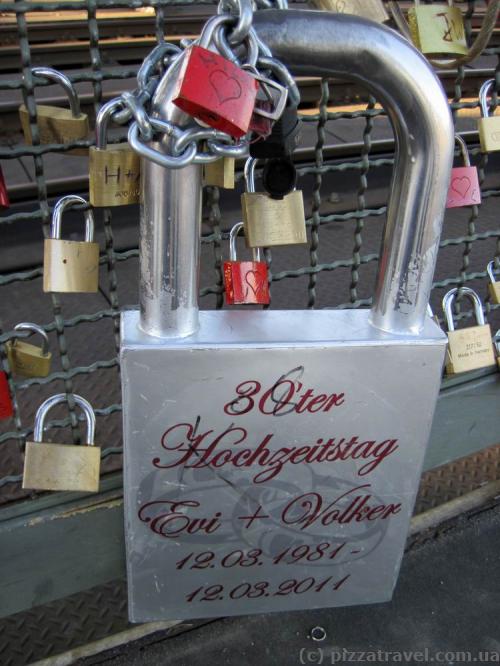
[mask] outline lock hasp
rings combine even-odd
[[[121,361],[124,411],[125,507],[130,619],[135,622],[174,618],[195,618],[382,602],[390,599],[398,573],[440,383],[446,337],[429,317],[420,336],[393,336],[369,325],[369,311],[201,311],[199,332],[185,339],[160,340],[140,332],[138,311],[123,313]]]

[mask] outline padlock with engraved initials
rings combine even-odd
[[[449,208],[477,205],[481,204],[481,192],[479,184],[477,168],[471,165],[467,146],[463,138],[459,134],[455,134],[455,139],[459,144],[464,163],[464,167],[454,167],[452,171],[448,193],[446,206]]]
[[[222,157],[221,158],[213,162],[208,163],[203,166],[203,184],[206,186],[213,186],[226,189],[234,189],[235,185],[235,158]]]
[[[62,491],[76,491],[97,492],[99,488],[99,478],[101,449],[94,444],[95,424],[95,413],[88,401],[78,395],[74,395],[74,401],[83,411],[87,426],[86,445],[66,445],[43,442],[44,424],[45,418],[49,410],[56,405],[65,402],[68,397],[64,394],[59,394],[46,399],[36,411],[33,440],[26,443],[22,488],[27,489]]]
[[[20,323],[14,327],[14,331],[28,331],[39,334],[42,338],[42,348],[28,343],[23,340],[16,339],[11,341],[7,344],[7,353],[10,364],[14,373],[26,377],[45,377],[49,374],[51,365],[52,355],[49,350],[49,342],[47,334],[44,329],[37,325],[32,323]]]
[[[46,105],[36,105],[37,121],[41,144],[59,143],[63,144],[88,138],[89,126],[88,116],[80,111],[80,106],[78,96],[70,80],[62,73],[48,67],[38,67],[31,70],[33,74],[60,84],[68,97],[70,107],[69,109]],[[28,111],[24,103],[19,109],[20,120],[26,143],[32,145],[32,139]],[[71,154],[86,154],[87,148],[70,150]]]
[[[138,203],[140,196],[140,159],[139,154],[132,150],[127,142],[118,144],[107,145],[107,124],[112,114],[122,106],[121,100],[111,100],[102,106],[96,118],[96,146],[89,149],[89,199],[92,206],[101,207],[125,205]]]
[[[246,242],[248,247],[252,248],[302,244],[307,242],[304,207],[302,192],[297,189],[280,198],[273,198],[267,194],[255,192],[255,169],[256,159],[250,157],[245,164],[245,179],[247,191],[241,196]]]
[[[0,370],[0,420],[6,420],[11,418],[14,414],[14,410],[9,387],[7,378],[6,373],[2,370]]]
[[[316,9],[337,13],[357,15],[380,23],[385,22],[390,18],[383,4],[382,0],[312,0],[312,4]]]
[[[468,51],[462,14],[461,10],[453,5],[453,0],[448,0],[448,5],[436,4],[422,5],[419,0],[415,0],[415,7],[410,8],[408,12],[408,22],[412,40],[422,53],[429,56],[439,56],[453,54],[466,55]]]
[[[490,295],[491,301],[495,304],[500,304],[500,282],[495,279],[495,265],[495,261],[490,261],[487,266],[487,271],[490,281],[488,285],[488,290]],[[500,269],[497,268],[496,270],[500,272]]]
[[[446,374],[456,374],[489,366],[495,364],[495,360],[490,326],[486,323],[480,298],[473,290],[467,287],[462,287],[461,289],[455,288],[446,293],[443,299],[443,309],[448,329],[448,346],[446,358]],[[453,303],[459,291],[473,302],[477,325],[461,329],[455,331],[452,309]]]
[[[230,233],[230,260],[223,264],[226,300],[227,305],[252,304],[269,304],[270,300],[269,293],[267,264],[261,260],[260,249],[254,249],[253,261],[238,261],[237,257],[236,244],[237,235],[243,228],[243,223],[241,222],[233,226]]]
[[[98,291],[99,261],[99,245],[93,241],[94,233],[94,220],[92,211],[87,209],[84,213],[85,219],[85,241],[61,240],[61,218],[65,209],[75,204],[87,204],[84,199],[76,195],[69,195],[60,199],[55,205],[52,219],[50,237],[44,240],[44,257],[43,288],[44,292],[77,293],[92,293]]]
[[[9,199],[6,185],[2,170],[0,165],[0,209],[5,208],[5,209],[10,207],[10,203]]]
[[[481,149],[485,153],[500,151],[500,116],[488,116],[488,110],[487,97],[494,85],[495,81],[493,78],[484,82],[480,88],[479,97],[481,116],[478,121],[478,127]]]

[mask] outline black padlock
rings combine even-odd
[[[301,126],[301,121],[298,116],[297,108],[293,107],[286,107],[280,118],[274,123],[270,135],[265,138],[256,141],[250,144],[249,151],[251,157],[263,159],[290,157],[298,145]]]
[[[297,180],[297,171],[291,159],[285,157],[279,158],[269,159],[265,162],[262,173],[262,186],[273,199],[281,199],[296,188]]]

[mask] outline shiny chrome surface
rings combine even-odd
[[[271,10],[254,14],[254,25],[259,36],[268,44],[274,55],[298,75],[347,78],[361,83],[377,98],[389,115],[396,136],[397,150],[371,319],[373,326],[400,335],[418,332],[423,326],[434,272],[452,164],[454,143],[452,117],[441,85],[423,56],[402,37],[393,30],[357,17],[304,10],[286,12]]]

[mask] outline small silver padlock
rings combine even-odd
[[[493,260],[488,263],[487,268],[487,273],[489,277],[490,281],[488,288],[490,296],[492,302],[496,304],[500,304],[500,282],[495,280],[495,261]]]
[[[74,400],[84,413],[87,424],[86,446],[82,445],[65,445],[43,442],[44,421],[49,410],[56,405],[67,401],[67,394],[59,394],[46,399],[36,411],[33,441],[28,441],[26,445],[22,488],[27,489],[67,491],[80,491],[97,492],[99,487],[100,455],[102,450],[94,444],[95,422],[95,413],[88,401],[78,395],[74,395]]]
[[[99,244],[93,242],[94,232],[94,218],[91,210],[84,211],[85,221],[85,241],[79,241],[65,240],[61,239],[61,223],[62,215],[65,209],[75,204],[84,204],[88,203],[81,197],[76,195],[70,195],[59,199],[54,208],[50,236],[44,240],[44,255],[43,288],[44,292],[75,293],[94,293],[98,291],[99,262]]]
[[[36,324],[23,322],[14,327],[14,331],[28,331],[40,335],[42,339],[42,347],[35,346],[23,340],[15,339],[11,341],[7,344],[7,356],[12,369],[17,374],[26,377],[45,377],[49,374],[50,370],[52,355],[49,350],[49,340],[47,334],[44,329]]]
[[[467,287],[462,287],[461,289],[455,288],[445,294],[442,303],[448,330],[448,346],[446,358],[446,373],[455,374],[485,367],[495,364],[495,360],[490,326],[486,322],[481,301],[477,293]],[[461,329],[455,330],[452,309],[453,303],[459,291],[473,303],[477,325]]]

